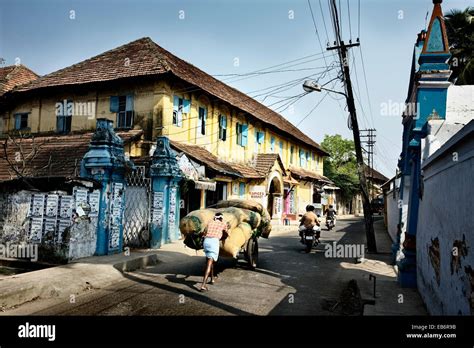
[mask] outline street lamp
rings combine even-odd
[[[320,92],[323,90],[343,95],[343,96],[347,97],[347,95],[345,93],[329,89],[325,88],[317,83],[316,81],[312,80],[306,80],[303,84],[303,89],[307,92],[309,93],[314,91],[319,92]]]
[[[320,85],[315,80],[306,80],[303,84],[303,89],[308,93],[315,91],[320,92],[323,90],[345,96],[350,114],[350,128],[353,133],[357,164],[359,175],[360,186],[362,195],[363,205],[368,251],[371,252],[377,252],[374,228],[373,227],[373,220],[371,212],[369,191],[366,177],[360,137],[358,123],[356,115],[355,105],[348,67],[344,67],[345,83],[347,94],[338,91],[327,89]]]

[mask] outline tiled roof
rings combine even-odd
[[[248,113],[261,121],[278,129],[282,132],[296,140],[304,143],[322,153],[327,155],[326,151],[318,144],[279,114],[250,97],[218,80],[194,66],[172,54],[155,43],[150,38],[145,37],[111,50],[79,63],[44,76],[28,85],[17,88],[15,91],[26,91],[41,88],[56,86],[80,84],[95,82],[116,80],[122,78],[171,73],[183,80],[211,94]]]
[[[84,154],[88,151],[92,133],[84,133],[80,134],[41,136],[33,138],[14,139],[18,145],[13,144],[11,139],[7,143],[7,159],[18,168],[23,168],[21,161],[16,162],[16,159],[26,158],[24,169],[23,176],[28,177],[74,177],[79,175],[80,169],[80,164]],[[17,178],[18,176],[6,160],[4,150],[0,151],[0,182]],[[127,143],[140,138],[143,132],[140,130],[131,130],[127,132],[117,132],[118,135]],[[6,140],[1,140],[2,148]],[[36,148],[36,155],[33,154]]]
[[[292,175],[297,177],[311,181],[320,181],[329,183],[333,183],[330,179],[322,175],[320,175],[313,171],[309,171],[301,168],[290,166],[290,168],[289,169]]]
[[[0,67],[0,96],[18,86],[26,84],[34,80],[38,79],[38,75],[23,65],[13,66]]]
[[[270,171],[276,161],[278,161],[283,171],[284,172],[285,172],[285,168],[281,159],[279,155],[280,154],[269,153],[265,153],[263,154],[257,154],[255,162],[255,167],[258,172],[267,175]]]
[[[266,176],[259,173],[255,168],[241,164],[225,162],[220,160],[219,158],[208,151],[203,147],[195,145],[177,142],[171,140],[170,143],[173,148],[186,154],[186,156],[200,163],[217,172],[228,175],[245,178],[263,178]]]
[[[373,168],[372,168],[371,172],[367,165],[365,165],[365,173],[367,178],[379,181],[383,183],[387,182],[389,179],[384,175],[380,173],[380,172]]]

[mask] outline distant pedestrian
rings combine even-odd
[[[211,276],[211,283],[214,283],[214,264],[218,259],[219,252],[220,246],[220,241],[225,233],[227,234],[228,229],[228,225],[223,221],[223,217],[222,213],[216,213],[213,220],[208,225],[204,234],[204,239],[203,246],[206,257],[206,268],[203,281],[201,286],[199,290],[204,291],[208,290],[207,286],[206,286],[209,275]]]

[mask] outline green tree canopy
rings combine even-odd
[[[469,85],[474,84],[474,7],[468,7],[464,10],[452,9],[445,17],[445,21],[449,44],[452,55],[451,62],[451,68],[453,72],[451,79],[453,81],[458,85]]]
[[[343,199],[349,199],[360,191],[354,143],[352,140],[344,139],[341,135],[338,134],[334,135],[326,135],[321,145],[331,156],[324,158],[324,175],[333,181],[336,186],[340,187]]]

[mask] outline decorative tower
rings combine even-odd
[[[126,167],[133,167],[133,163],[125,159],[124,155],[123,140],[113,131],[113,121],[105,119],[97,119],[96,130],[91,139],[89,150],[84,156],[81,166],[81,176],[94,179],[102,185],[100,196],[100,203],[99,207],[96,255],[104,255],[121,252],[123,243],[123,215],[125,203],[125,181],[124,177]]]
[[[150,169],[150,174],[152,181],[153,201],[152,199],[151,244],[151,248],[158,248],[163,244],[178,239],[180,235],[179,229],[180,195],[179,183],[182,179],[182,174],[176,158],[176,153],[169,147],[169,139],[163,135],[157,138],[156,150],[154,152]]]
[[[450,85],[448,80],[451,73],[447,62],[451,56],[441,7],[442,0],[433,0],[434,6],[428,29],[418,61],[419,67],[416,78],[416,118],[410,120],[410,125],[404,141],[406,148],[404,162],[405,173],[410,176],[409,189],[408,214],[405,234],[402,236],[403,244],[402,254],[398,263],[399,271],[399,282],[404,287],[416,287],[416,235],[418,220],[419,201],[421,197],[421,139],[426,137],[427,123],[430,119],[445,119],[446,113],[447,90]]]

